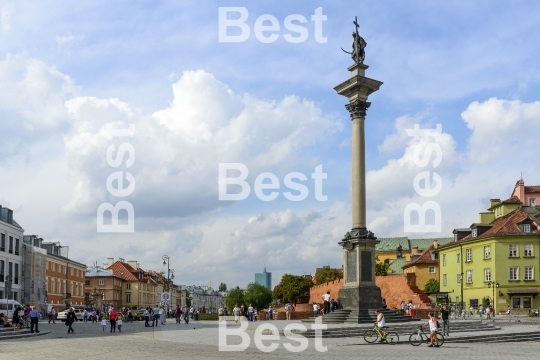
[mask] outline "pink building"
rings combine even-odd
[[[525,186],[523,179],[520,179],[516,184],[513,192],[511,197],[517,197],[521,202],[523,206],[540,206],[540,185],[532,186]]]

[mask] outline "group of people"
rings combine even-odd
[[[338,303],[335,299],[331,298],[330,291],[327,291],[327,293],[322,295],[323,303],[322,313],[325,315],[338,309]],[[312,305],[313,307],[313,311],[314,317],[316,317],[320,314],[321,310],[321,308],[319,304],[315,302],[314,301]]]
[[[30,328],[32,333],[39,333],[38,325],[40,314],[35,307],[31,307],[29,304],[24,307],[18,306],[13,313],[11,321],[8,316],[3,313],[0,313],[0,327],[13,327],[14,331],[18,331],[22,328]]]
[[[401,311],[403,315],[407,314],[411,316],[412,318],[414,315],[415,306],[412,301],[413,300],[409,300],[408,303],[405,303],[405,301],[402,301],[401,304]],[[386,308],[386,304],[385,302],[385,307],[383,308]]]

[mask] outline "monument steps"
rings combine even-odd
[[[322,323],[331,324],[349,323],[358,324],[364,324],[373,323],[376,319],[374,309],[358,309],[356,310],[338,310],[322,316]],[[412,318],[399,312],[386,310],[382,310],[383,313],[387,322],[415,322],[421,320]],[[315,319],[313,316],[308,319],[302,320],[302,322],[309,323],[314,323]]]
[[[13,328],[0,328],[0,341],[5,340],[9,340],[25,338],[38,336],[45,335],[50,333],[50,331],[41,331],[38,333],[31,333],[29,329],[22,329],[18,331],[14,331]]]

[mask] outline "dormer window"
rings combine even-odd
[[[472,237],[475,238],[477,237],[477,228],[473,228],[475,229],[472,229]]]
[[[524,224],[523,227],[523,231],[526,233],[530,233],[531,231],[531,224]]]

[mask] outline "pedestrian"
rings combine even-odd
[[[71,331],[71,333],[74,333],[74,328],[73,330],[72,325],[75,321],[79,321],[78,320],[75,313],[74,314],[74,309],[72,306],[67,313],[66,324],[68,327],[68,335]]]
[[[107,320],[104,316],[101,321],[102,328],[103,330],[103,334],[107,325]]]
[[[318,317],[318,306],[314,301],[313,303],[313,313],[315,318]]]
[[[287,303],[285,306],[286,318],[286,320],[290,320],[291,308],[290,304]]]
[[[330,312],[330,291],[327,291],[327,293],[322,295],[323,301],[323,314],[325,314],[325,315]]]
[[[382,309],[386,309],[387,307],[386,301],[383,297],[382,299]]]
[[[438,323],[436,319],[434,317],[432,312],[428,313],[429,318],[427,323],[423,324],[425,325],[429,325],[430,329],[430,339],[431,343],[428,347],[439,347],[438,338],[437,339],[437,334],[439,330],[438,327]]]
[[[405,302],[403,300],[401,303],[401,311],[403,315],[405,315],[407,308],[407,306]]]
[[[150,319],[150,316],[149,307],[146,307],[144,311],[143,315],[145,319],[145,327],[150,327],[149,323]]]
[[[116,322],[118,317],[118,313],[115,308],[112,307],[111,312],[109,313],[110,331],[111,332],[115,332],[116,330]]]
[[[120,314],[119,313],[118,318],[116,322],[117,327],[119,331],[120,333],[121,331],[123,320],[123,316],[124,315]]]
[[[133,322],[133,317],[131,309],[127,310],[126,314],[123,315],[126,315],[126,322]]]
[[[160,317],[160,309],[157,304],[153,310],[154,318],[154,320],[152,322],[152,327],[157,327],[159,323]]]
[[[182,311],[179,305],[177,305],[174,315],[175,317],[176,323],[181,323],[181,317]]]
[[[251,304],[250,304],[248,308],[248,319],[249,321],[253,321],[254,311],[254,309]]]
[[[19,316],[21,308],[18,306],[14,312],[13,310],[12,323],[14,328],[14,332],[16,329],[17,331],[20,330],[20,316]],[[33,331],[32,332],[33,334]]]
[[[39,317],[40,315],[34,306],[30,312],[29,314],[31,326],[31,333],[39,333],[38,328]],[[35,327],[35,332],[34,330]]]
[[[163,326],[166,322],[166,309],[165,311],[164,306],[161,306],[160,313],[159,312],[160,316],[161,323]]]
[[[83,313],[83,321],[84,323],[88,322],[88,313],[86,309],[85,309]]]
[[[220,307],[218,311],[219,322],[220,321],[224,320],[223,319],[224,313],[223,307]]]
[[[473,315],[473,311],[474,309],[472,305],[471,305],[469,309],[469,317],[472,317]]]
[[[186,307],[185,307],[183,312],[185,324],[189,324],[189,320],[190,316],[189,315],[190,309],[189,309]]]
[[[233,313],[235,318],[235,322],[239,322],[238,321],[240,317],[241,312],[241,308],[237,306],[239,305],[237,303],[233,309]]]
[[[446,305],[444,305],[441,310],[440,313],[441,319],[443,323],[443,335],[449,336],[449,312]]]
[[[486,319],[489,320],[491,319],[491,306],[487,306],[489,307],[486,307]]]

